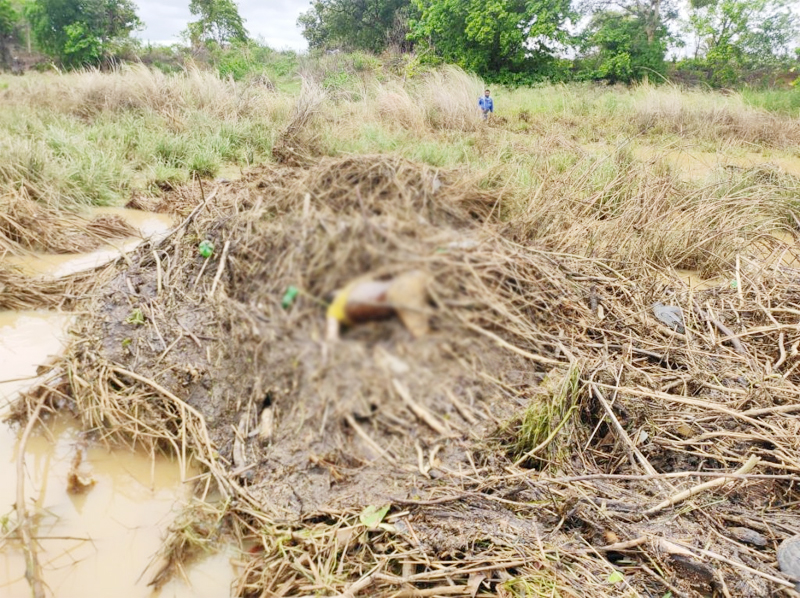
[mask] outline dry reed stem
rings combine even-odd
[[[649,516],[657,513],[671,506],[673,506],[696,495],[706,491],[723,485],[732,479],[724,476],[720,478],[706,482],[683,491],[675,495],[644,512],[644,516]],[[747,474],[759,463],[759,458],[755,456],[751,456],[746,463],[732,475],[739,476]]]
[[[16,501],[15,508],[18,520],[17,527],[25,555],[25,576],[30,586],[33,598],[45,598],[45,593],[40,564],[38,558],[38,552],[34,543],[31,521],[25,502],[24,482],[25,478],[25,453],[28,440],[33,429],[39,421],[39,416],[48,396],[44,391],[38,398],[34,409],[27,422],[19,443],[16,464]]]

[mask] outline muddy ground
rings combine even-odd
[[[184,220],[170,237],[141,248],[107,272],[81,303],[91,314],[81,320],[57,387],[88,425],[179,453],[194,449],[208,465],[228,498],[216,529],[248,548],[246,570],[234,593],[251,596],[361,595],[402,596],[747,596],[790,595],[792,583],[778,570],[774,552],[782,541],[800,533],[796,508],[798,361],[800,289],[797,270],[780,266],[744,271],[745,288],[721,287],[695,293],[675,278],[643,268],[559,253],[523,240],[527,233],[503,218],[503,190],[481,187],[463,173],[441,171],[383,155],[254,169],[240,181],[175,191],[155,209],[177,211]],[[329,293],[362,274],[390,277],[415,268],[431,273],[431,334],[415,340],[397,319],[349,329],[338,343],[325,340],[325,303]],[[653,318],[654,300],[682,305],[688,332],[680,335]],[[720,483],[689,497],[680,492],[715,479]],[[205,259],[196,249],[202,240],[214,242],[214,255]],[[301,294],[284,306],[285,291],[293,285]],[[206,422],[188,425],[189,406]],[[389,512],[376,519],[364,514],[385,505]],[[273,423],[259,435],[263,418]]]

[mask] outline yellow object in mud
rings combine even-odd
[[[334,319],[343,324],[348,325],[353,325],[347,318],[346,309],[347,302],[350,290],[357,283],[352,283],[336,293],[333,300],[327,309],[327,316]]]
[[[391,284],[391,281],[377,281],[366,279],[361,279],[352,282],[343,289],[337,292],[327,311],[327,316],[334,319],[343,324],[349,325],[386,318],[394,314],[394,309],[387,302],[387,292]]]

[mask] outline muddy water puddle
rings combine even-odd
[[[60,354],[66,338],[66,329],[72,318],[69,314],[42,312],[20,312],[0,311],[0,415],[18,391],[35,384],[37,367],[47,361],[49,356]]]
[[[147,585],[150,577],[142,574],[156,553],[167,530],[184,502],[191,498],[191,487],[182,480],[194,472],[181,472],[178,463],[165,457],[88,445],[81,470],[96,482],[85,494],[72,495],[67,492],[67,476],[82,435],[78,423],[66,416],[51,420],[46,429],[37,429],[25,447],[25,492],[28,509],[36,514],[34,529],[47,594],[61,598],[103,598],[111,596],[123,598],[221,597],[230,596],[230,585],[236,574],[230,554],[221,552],[196,563],[185,571],[185,579],[175,579],[155,594]],[[7,411],[10,400],[37,382],[37,367],[63,351],[74,316],[65,313],[31,312],[0,312],[0,417]],[[13,532],[19,445],[18,431],[0,422],[0,516],[0,598],[19,598],[30,595],[23,554]],[[28,272],[56,276],[100,265],[148,238],[168,231],[172,222],[157,215],[104,207],[94,212],[121,215],[141,232],[141,238],[125,240],[120,246],[82,255],[36,256]]]
[[[701,276],[700,271],[679,269],[675,271],[678,277],[688,286],[697,291],[710,289],[716,287],[726,284],[726,279],[722,277],[716,277],[709,279],[705,279]]]
[[[80,254],[54,254],[34,253],[22,256],[13,256],[4,261],[17,267],[24,273],[32,276],[44,276],[57,278],[99,267],[134,249],[148,238],[156,240],[161,236],[167,234],[173,225],[173,219],[168,215],[123,208],[101,207],[89,210],[88,215],[94,217],[109,215],[119,216],[139,232],[139,236],[118,240],[107,244],[94,251]]]
[[[759,167],[774,168],[783,173],[800,177],[800,158],[796,156],[765,155],[760,153],[751,152],[732,154],[694,150],[664,150],[656,147],[642,146],[634,149],[634,155],[641,160],[661,159],[672,167],[678,175],[688,179],[706,179],[722,168],[751,169]]]
[[[219,554],[191,567],[187,573],[189,585],[183,580],[174,580],[156,595],[147,587],[148,577],[139,578],[158,549],[163,535],[175,516],[180,501],[189,498],[189,488],[181,483],[177,465],[168,459],[94,447],[87,450],[83,468],[96,482],[85,494],[72,496],[66,492],[67,476],[80,433],[73,422],[66,418],[55,421],[44,431],[30,438],[26,447],[26,494],[29,506],[39,514],[35,527],[43,578],[53,595],[60,598],[121,597],[201,597],[216,598],[228,596],[233,573],[229,555]],[[15,598],[29,595],[24,558],[17,542],[7,541],[0,552],[0,598]],[[0,439],[0,445],[6,457],[0,460],[0,474],[6,480],[16,480],[17,437],[4,426]],[[0,486],[0,503],[10,510],[15,500],[15,483]]]

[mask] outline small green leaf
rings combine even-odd
[[[131,338],[124,338],[122,342],[122,347],[127,347],[133,343],[131,342],[133,342]]]
[[[620,582],[624,580],[624,578],[623,574],[618,571],[614,571],[609,575],[607,579],[608,583],[615,584]]]
[[[203,240],[198,246],[198,250],[201,256],[205,258],[209,257],[213,254],[214,250],[214,244],[208,240]]]
[[[370,505],[363,510],[359,517],[361,523],[369,529],[374,529],[378,527],[390,509],[390,505],[379,507]]]
[[[130,313],[124,322],[128,324],[139,325],[144,324],[145,320],[144,315],[141,309],[135,307]]]

